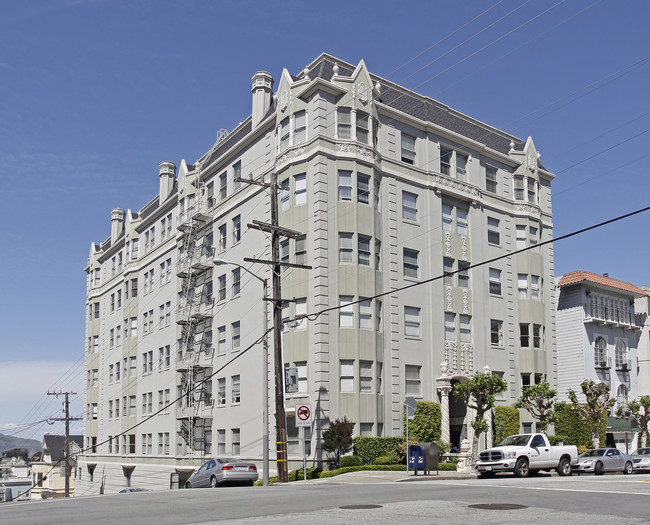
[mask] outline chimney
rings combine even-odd
[[[163,161],[159,166],[159,174],[160,178],[159,191],[159,205],[166,201],[172,191],[176,175],[176,166],[173,162],[167,161]]]
[[[608,278],[609,276],[609,274],[607,273],[603,273],[603,276]]]
[[[274,83],[273,78],[270,73],[263,71],[258,71],[252,78],[252,128],[255,129],[271,107],[273,85]]]
[[[123,234],[124,230],[124,222],[125,214],[124,210],[118,208],[114,208],[111,213],[111,243],[113,243]]]

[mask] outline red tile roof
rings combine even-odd
[[[579,270],[564,274],[561,278],[559,284],[560,287],[574,284],[586,281],[600,285],[618,289],[637,295],[644,296],[648,295],[648,294],[633,284],[583,270]]]

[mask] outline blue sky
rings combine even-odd
[[[363,58],[370,70],[521,138],[532,135],[546,168],[558,175],[552,188],[556,237],[648,205],[650,38],[650,3],[645,1],[583,0],[471,0],[321,2],[183,1],[32,0],[4,3],[0,26],[0,178],[3,186],[0,213],[0,273],[3,277],[0,313],[0,432],[60,413],[60,400],[45,395],[48,387],[83,392],[85,266],[91,241],[104,241],[110,234],[110,210],[116,207],[137,210],[157,194],[160,161],[195,160],[212,146],[220,128],[231,130],[251,113],[250,79],[256,70],[268,70],[277,81],[284,66],[294,75],[324,51],[354,64]],[[647,271],[650,214],[646,213],[556,245],[556,275],[581,268],[642,285],[650,283]],[[43,431],[62,432],[59,426],[36,425],[20,435],[40,439]],[[77,398],[73,406],[79,415],[83,399]]]

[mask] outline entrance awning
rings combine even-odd
[[[625,419],[616,417],[608,416],[607,425],[607,432],[613,433],[638,432],[640,429],[636,421],[636,420],[629,421]]]

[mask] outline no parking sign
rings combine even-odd
[[[313,419],[310,404],[301,404],[296,406],[296,427],[311,427]]]

